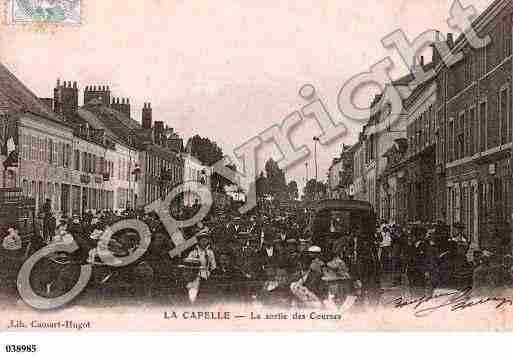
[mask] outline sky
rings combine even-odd
[[[348,127],[348,134],[330,145],[318,147],[318,177],[323,181],[334,156],[339,156],[343,144],[354,144],[363,123],[345,120],[337,109],[337,96],[345,81],[355,75],[369,70],[370,66],[388,56],[395,62],[394,77],[400,77],[406,70],[397,53],[382,46],[381,39],[392,31],[402,29],[411,40],[427,29],[437,29],[443,33],[452,32],[447,25],[451,1],[447,0],[258,0],[223,0],[211,1],[155,0],[133,1],[109,0],[82,0],[82,24],[77,26],[32,26],[0,25],[0,61],[40,97],[51,97],[56,80],[77,81],[81,89],[88,85],[109,85],[114,96],[130,98],[133,118],[140,121],[143,103],[152,102],[154,120],[162,120],[186,139],[196,134],[208,137],[217,142],[227,154],[261,132],[283,120],[307,103],[297,93],[303,84],[312,84],[333,118]],[[320,129],[314,121],[305,119],[290,137],[295,146],[307,145],[313,153],[312,137],[320,134]],[[305,161],[286,170],[287,180],[296,180],[302,188],[306,179]],[[269,156],[280,160],[279,150],[272,144],[267,144],[258,152],[259,170]],[[367,88],[356,97],[358,106],[367,106],[376,89]],[[463,6],[473,5],[480,13],[492,0],[461,0]],[[315,175],[313,154],[307,159],[310,179]]]

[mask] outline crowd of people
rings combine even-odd
[[[511,285],[511,270],[513,263],[511,255],[499,255],[490,250],[472,250],[465,236],[463,224],[457,223],[451,228],[441,222],[432,224],[411,223],[403,226],[381,222],[375,228],[337,228],[332,224],[325,229],[329,236],[319,238],[312,234],[308,211],[301,209],[268,213],[258,212],[241,216],[228,213],[212,214],[204,221],[184,230],[184,237],[196,236],[198,244],[178,257],[172,258],[168,255],[175,245],[156,214],[128,210],[123,212],[102,211],[97,213],[85,212],[83,216],[76,215],[56,221],[48,202],[42,210],[44,242],[73,240],[79,247],[73,255],[77,263],[93,262],[99,238],[107,226],[123,218],[139,218],[147,223],[152,232],[152,242],[144,256],[124,268],[118,269],[136,290],[136,294],[145,298],[157,296],[162,287],[169,289],[186,304],[204,303],[218,300],[256,302],[268,305],[325,308],[340,306],[350,298],[357,304],[379,305],[385,288],[402,287],[409,295],[418,297],[432,294],[440,290],[471,289],[484,294]],[[138,240],[127,233],[118,233],[108,248],[119,256],[127,255]],[[65,290],[75,274],[67,267],[58,266],[57,275],[61,284],[55,286]]]
[[[382,223],[377,232],[379,258],[383,275],[389,274],[393,286],[407,285],[412,293],[417,296],[430,295],[437,290],[472,289],[476,293],[492,293],[510,286],[512,282],[511,271],[513,260],[508,246],[482,249],[473,248],[464,231],[465,227],[463,223],[457,222],[451,228],[442,222],[432,224],[412,223],[406,226]]]

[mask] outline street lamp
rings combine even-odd
[[[317,153],[317,142],[321,141],[320,140],[319,137],[315,136],[313,137],[314,145],[314,154],[315,172],[315,196],[316,200],[318,196],[318,172]]]

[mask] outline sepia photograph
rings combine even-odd
[[[513,0],[396,0],[242,1],[0,0],[0,332],[50,332],[143,331],[147,332],[284,331],[509,331],[513,329],[513,87]],[[37,347],[10,345],[1,352],[35,352]]]

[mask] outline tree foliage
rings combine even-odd
[[[196,157],[203,165],[212,166],[223,159],[223,152],[219,145],[215,142],[206,137],[202,137],[199,135],[195,135],[188,141],[187,147],[192,156]],[[234,184],[229,180],[216,172],[211,175],[211,185],[213,190],[223,193],[225,192],[225,187]],[[236,172],[236,164],[229,164],[226,167]]]
[[[287,186],[287,192],[290,200],[297,200],[299,196],[299,192],[297,182],[293,180],[294,181],[289,182]]]
[[[317,181],[314,179],[310,179],[307,183],[304,189],[304,199],[307,200],[316,200],[325,197],[327,193],[327,186],[324,182]]]
[[[258,198],[263,198],[270,193],[269,190],[269,183],[263,172],[261,172],[255,182],[256,192],[257,199]]]
[[[218,146],[216,142],[212,141],[209,138],[196,135],[189,139],[188,146],[192,155],[201,161],[204,165],[208,166],[212,166],[223,158],[223,153],[222,149]]]
[[[284,171],[278,166],[277,162],[270,158],[265,164],[265,169],[266,177],[268,182],[269,192],[274,198],[279,199],[287,196],[287,186]]]

